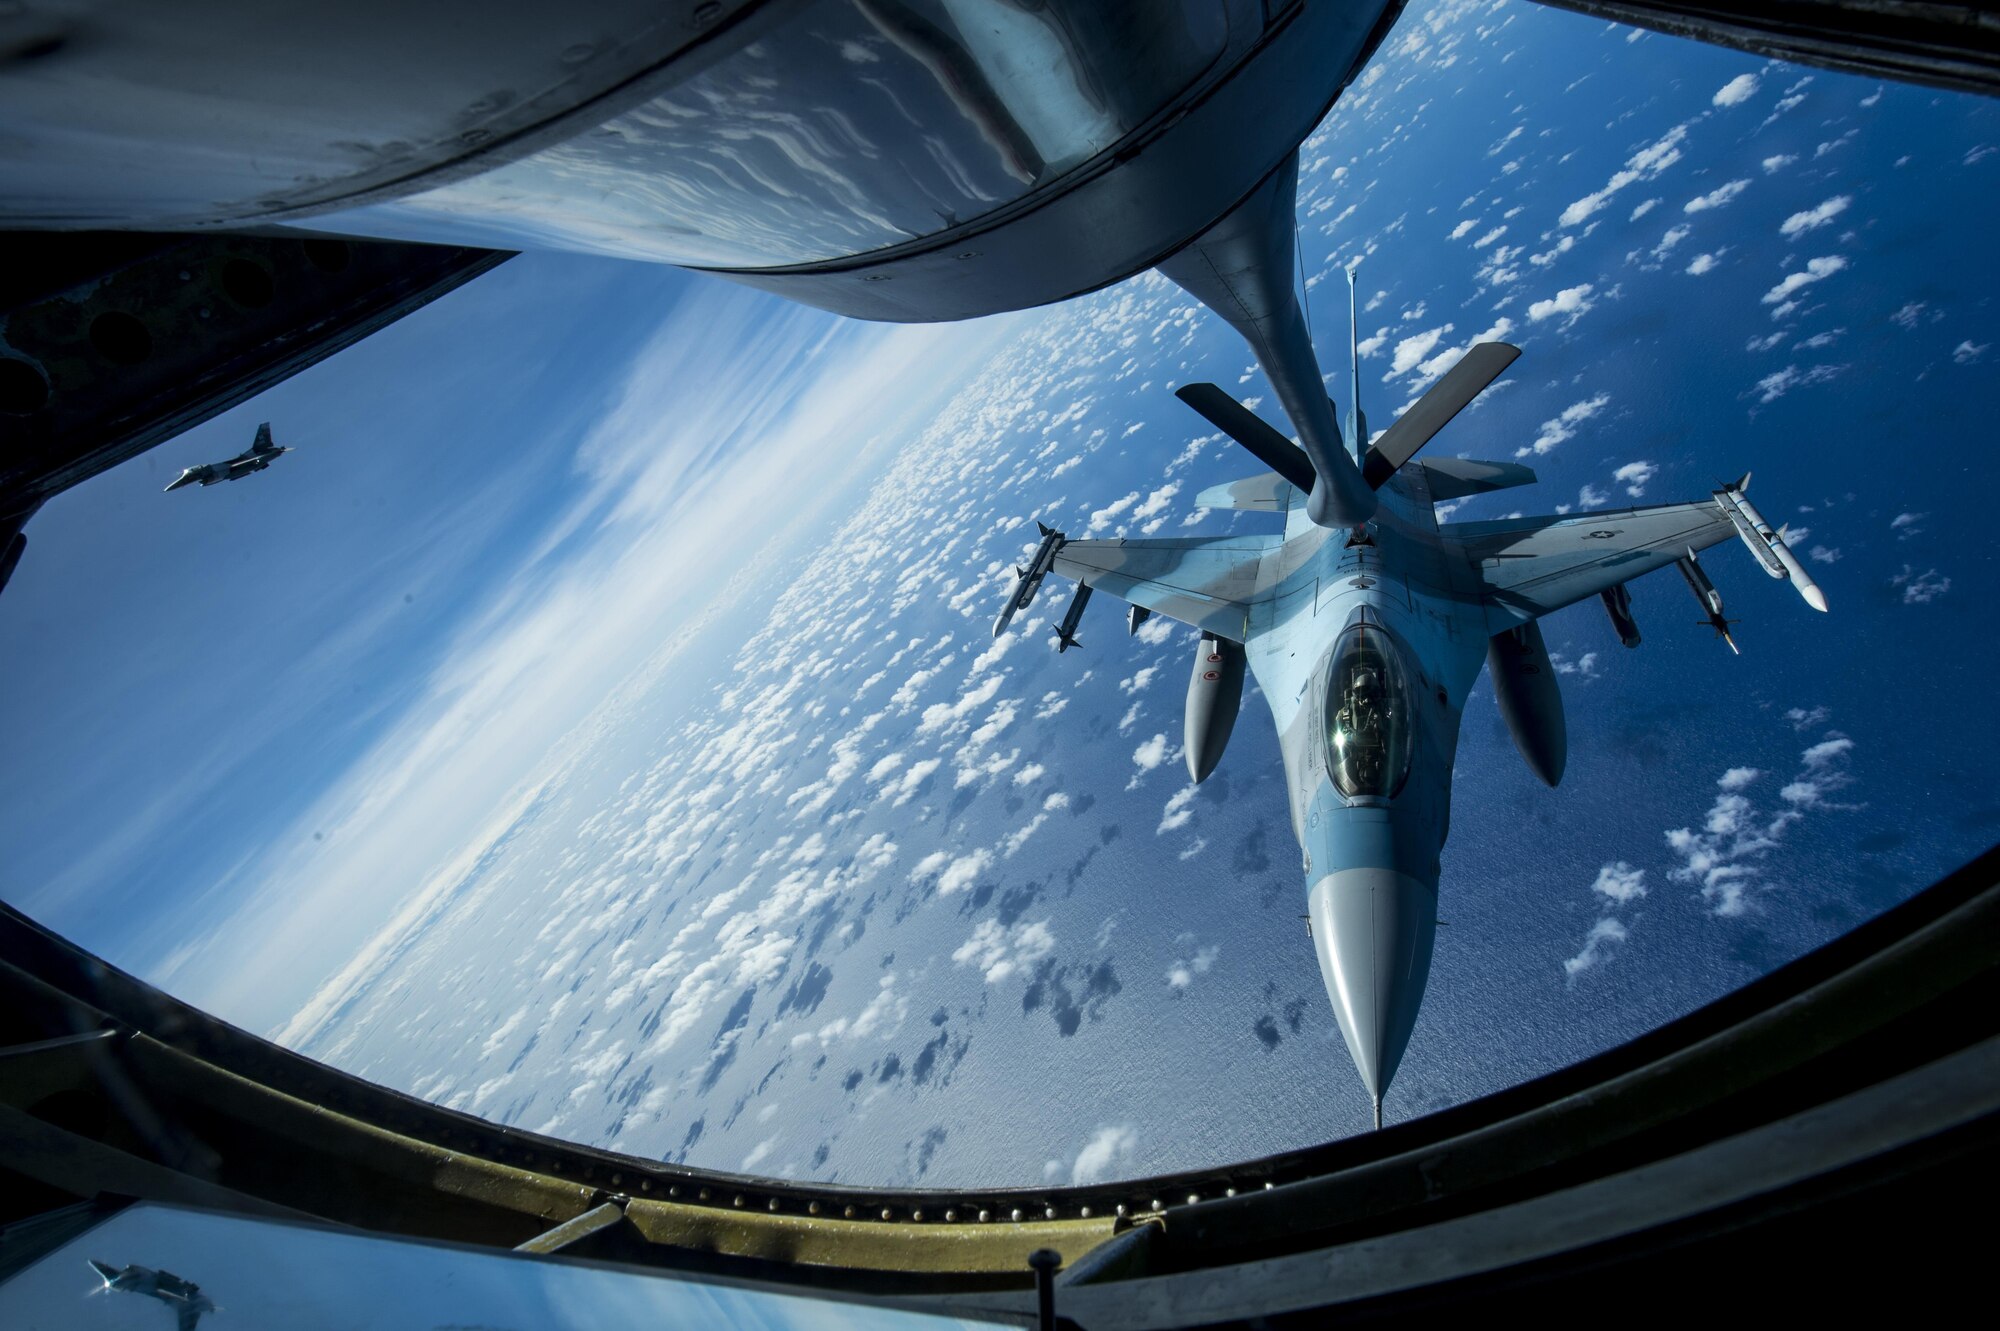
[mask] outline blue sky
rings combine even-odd
[[[16,739],[0,833],[10,866],[9,900],[86,945],[246,1019],[273,1019],[374,931],[431,867],[467,843],[557,742],[650,653],[741,626],[730,579],[810,537],[1005,323],[910,329],[852,323],[672,269],[543,255],[522,258],[238,409],[55,501],[35,522],[29,562],[0,607],[0,627],[18,669],[0,720]],[[160,488],[185,464],[234,454],[263,419],[300,452],[246,482],[165,496]]]

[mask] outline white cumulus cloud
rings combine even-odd
[[[1138,1137],[1136,1130],[1128,1125],[1098,1127],[1076,1158],[1071,1173],[1071,1184],[1081,1186],[1109,1181],[1130,1159],[1137,1149]]]
[[[1033,966],[1053,952],[1056,942],[1046,920],[1015,925],[1011,929],[992,919],[982,920],[968,940],[953,952],[954,963],[979,969],[986,983],[996,983]]]
[[[1516,457],[1546,454],[1575,435],[1575,426],[1598,415],[1611,400],[1610,394],[1601,393],[1580,401],[1564,409],[1558,416],[1543,423],[1537,438],[1532,444],[1516,451]]]
[[[1738,179],[1726,183],[1707,193],[1690,200],[1683,205],[1684,213],[1693,214],[1726,206],[1749,187],[1750,181],[1746,179]]]
[[[1777,304],[1787,301],[1793,294],[1807,286],[1825,279],[1848,267],[1847,259],[1837,255],[1811,258],[1804,269],[1790,273],[1761,297],[1764,304]]]
[[[1758,77],[1752,73],[1737,75],[1713,94],[1712,105],[1725,108],[1740,105],[1756,93],[1760,85]]]
[[[1627,904],[1646,894],[1645,877],[1646,871],[1621,860],[1601,867],[1592,887],[1592,891],[1619,905]]]
[[[1810,209],[1793,213],[1780,226],[1781,234],[1788,238],[1795,238],[1809,231],[1828,224],[1849,207],[1852,196],[1839,195],[1828,199]]]
[[[1616,919],[1608,917],[1598,919],[1586,936],[1583,948],[1577,955],[1565,960],[1562,965],[1566,975],[1572,981],[1580,974],[1602,963],[1615,945],[1624,942],[1628,936],[1628,929]]]
[[[1552,317],[1566,316],[1565,327],[1593,308],[1593,284],[1585,283],[1560,290],[1554,297],[1532,302],[1527,313],[1531,321],[1540,322]]]

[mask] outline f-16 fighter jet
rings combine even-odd
[[[177,1317],[177,1331],[195,1331],[202,1314],[217,1312],[216,1305],[193,1283],[171,1273],[135,1265],[118,1268],[91,1258],[89,1264],[103,1282],[102,1290],[129,1292],[157,1299],[174,1310]]]
[[[278,447],[273,444],[269,422],[260,424],[252,448],[225,461],[199,465],[187,468],[164,489],[169,492],[195,483],[205,487],[223,481],[232,481],[268,468],[275,459],[293,450],[288,447]]]
[[[1709,622],[1724,625],[1720,598],[1693,554],[1739,534],[1771,576],[1788,579],[1816,610],[1826,599],[1744,494],[1748,475],[1698,501],[1569,515],[1439,524],[1433,503],[1534,482],[1534,472],[1516,463],[1411,457],[1510,365],[1519,349],[1498,342],[1477,345],[1372,445],[1357,402],[1346,419],[1354,455],[1340,460],[1374,492],[1372,519],[1334,528],[1307,501],[1328,480],[1309,455],[1212,384],[1185,385],[1177,395],[1268,466],[1269,471],[1201,493],[1197,505],[1281,514],[1284,532],[1158,540],[1070,540],[1047,532],[1023,583],[1047,570],[1079,581],[1079,598],[1094,588],[1201,630],[1185,715],[1185,756],[1194,781],[1212,772],[1235,722],[1246,666],[1261,687],[1280,735],[1293,827],[1301,848],[1311,934],[1334,1012],[1380,1125],[1382,1101],[1412,1035],[1432,956],[1453,767],[1463,705],[1484,663],[1515,746],[1545,784],[1559,783],[1566,762],[1566,721],[1538,618],[1590,597],[1601,597],[1625,645],[1640,641],[1623,584],[1666,565],[1681,565]],[[1024,603],[1017,586],[995,635]]]

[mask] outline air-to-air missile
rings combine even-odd
[[[1744,543],[1771,577],[1789,580],[1809,606],[1823,613],[1828,608],[1825,596],[1788,546],[1782,533],[1773,529],[1745,494],[1750,478],[1747,471],[1741,479],[1713,492],[1718,505],[1730,519]]]
[[[1706,622],[1733,651],[1740,655],[1740,651],[1730,632],[1730,627],[1735,621],[1725,618],[1722,597],[1699,563],[1694,550],[1689,548],[1685,557],[1677,561],[1677,565],[1701,606],[1706,617]],[[1808,603],[1813,603],[1809,596]]]
[[[1053,565],[1056,553],[1066,539],[1062,534],[1037,521],[1037,525],[1042,535],[1042,540],[1030,562],[1024,567],[1016,567],[1017,582],[994,626],[993,635],[996,639],[1003,633],[1016,613],[1031,603],[1045,577]]]
[[[1625,584],[1618,584],[1600,593],[1600,597],[1623,646],[1629,649],[1638,647],[1641,642],[1641,635],[1632,612],[1630,594]]]
[[[1144,606],[1132,605],[1128,607],[1127,618],[1128,636],[1136,636],[1140,628],[1152,615],[1152,611]]]
[[[1072,647],[1080,647],[1080,643],[1073,635],[1090,598],[1092,589],[1088,584],[1079,583],[1076,591],[1056,631],[1057,653],[1061,654]]]

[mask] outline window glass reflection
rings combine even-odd
[[[0,1282],[0,1327],[60,1327],[83,1331],[159,1331],[163,1328],[289,1327],[294,1331],[362,1327],[376,1331],[432,1331],[440,1327],[534,1327],[555,1329],[617,1327],[755,1327],[781,1331],[963,1331],[992,1324],[740,1287],[709,1285],[672,1273],[646,1273],[143,1203],[126,1209]]]
[[[670,91],[558,146],[471,179],[392,203],[338,215],[343,232],[516,247],[555,246],[701,266],[762,268],[843,257],[927,236],[1015,200],[1109,147],[1167,104],[1221,53],[1227,30],[1221,0],[822,0]]]

